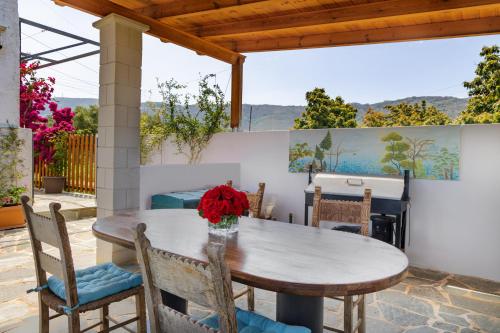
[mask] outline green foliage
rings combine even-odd
[[[295,146],[289,149],[289,168],[293,168],[297,167],[295,165],[297,161],[303,158],[312,156],[313,154],[312,150],[310,150],[307,142],[302,142],[304,143],[296,143]],[[301,171],[305,171],[307,170],[303,170]]]
[[[451,124],[451,119],[443,112],[432,106],[427,106],[426,100],[422,100],[420,104],[417,103],[413,104],[401,103],[397,105],[389,105],[384,108],[389,112],[386,113],[370,110],[366,113],[363,122],[363,126],[368,127],[387,127],[410,126],[443,125]]]
[[[48,167],[50,171],[51,175],[60,177],[64,175],[65,166],[66,166],[68,147],[68,142],[69,136],[68,132],[63,131],[59,131],[50,141],[52,144],[54,153],[51,161]]]
[[[331,149],[332,145],[332,139],[330,131],[327,131],[327,133],[323,139],[320,143],[319,147],[323,150],[325,151]]]
[[[483,47],[480,56],[484,58],[477,66],[475,72],[476,76],[471,82],[464,82],[464,86],[468,91],[470,98],[468,102],[467,107],[459,116],[456,121],[458,124],[489,123],[500,123],[500,48],[496,45],[488,47]]]
[[[20,185],[19,181],[24,176],[22,171],[24,166],[23,164],[23,160],[20,156],[24,141],[18,137],[17,129],[11,126],[6,129],[0,129],[0,207],[7,205],[11,205],[20,203],[20,196],[25,192],[26,188]]]
[[[439,154],[433,157],[434,161],[433,172],[436,176],[437,179],[441,177],[446,180],[453,180],[453,176],[454,172],[458,167],[459,163],[459,157],[457,153],[452,153],[446,148],[442,148]]]
[[[356,117],[357,110],[350,105],[345,103],[343,99],[339,96],[333,99],[328,96],[323,88],[315,88],[315,89],[306,93],[307,105],[305,111],[300,118],[296,118],[294,128],[297,129],[309,129],[332,128],[353,128],[357,126]]]
[[[388,143],[385,149],[386,153],[380,161],[387,164],[383,166],[382,172],[393,175],[401,175],[404,169],[410,166],[410,162],[408,159],[407,153],[410,148],[409,144],[403,141],[403,137],[395,132],[391,132],[382,138],[382,141]]]
[[[315,149],[314,157],[319,163],[319,167],[317,167],[321,170],[325,170],[324,169],[323,161],[325,156],[323,150],[317,145],[316,144]]]
[[[158,87],[162,100],[160,104],[151,103],[150,106],[153,111],[153,116],[143,115],[141,119],[141,155],[144,161],[154,148],[159,146],[167,137],[172,136],[178,152],[184,154],[188,159],[189,163],[196,163],[200,160],[202,151],[206,148],[213,135],[224,130],[229,125],[229,116],[225,111],[227,104],[224,99],[224,94],[218,85],[208,83],[216,75],[207,75],[200,80],[198,94],[193,98],[196,102],[197,109],[190,108],[191,96],[180,91],[186,87],[172,79],[162,82],[158,82]]]
[[[383,112],[377,111],[376,111],[370,107],[365,114],[363,118],[362,126],[365,127],[382,127],[386,126],[386,116]]]
[[[97,134],[98,124],[98,105],[91,105],[89,106],[77,106],[74,110],[75,115],[73,119],[73,125],[75,129],[77,134],[93,134],[93,135]]]

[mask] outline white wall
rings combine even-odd
[[[500,201],[498,194],[500,187],[500,125],[488,125],[484,126],[465,126],[462,131],[462,143],[460,181],[446,181],[412,180],[410,185],[412,198],[410,227],[411,231],[409,246],[407,237],[407,253],[412,265],[467,275],[471,275],[500,281],[500,214],[498,208]],[[266,200],[273,198],[276,202],[275,216],[280,220],[287,221],[289,212],[294,213],[295,223],[303,223],[304,201],[304,189],[307,183],[307,174],[288,174],[288,131],[269,132],[223,133],[216,135],[210,145],[203,153],[202,163],[240,163],[242,189],[255,191],[260,180],[266,182]],[[162,149],[161,157],[157,155],[154,160],[158,163],[171,164],[185,163],[183,156],[175,153],[175,148],[170,144]]]
[[[7,127],[7,125],[19,127],[19,77],[20,39],[18,7],[18,0],[0,1],[0,43],[3,46],[0,50],[0,72],[1,76],[0,83],[0,128]],[[23,174],[25,175],[21,182],[27,189],[28,194],[32,194],[32,135],[31,130],[20,128],[18,131],[19,138],[23,139],[25,143],[21,156],[24,161],[24,167]],[[1,28],[5,28],[4,32]]]
[[[175,191],[200,189],[208,186],[222,184],[231,179],[237,187],[240,183],[240,166],[237,164],[223,164],[185,165],[171,165],[141,166],[140,175],[140,209],[149,209],[151,205],[151,196],[157,194]]]
[[[10,125],[19,126],[19,51],[20,47],[19,30],[19,21],[17,0],[9,0],[7,1],[0,1],[0,43],[3,47],[0,50],[0,71],[1,75],[0,86],[0,127],[3,127],[8,121]],[[5,31],[1,32],[1,27],[6,27]]]

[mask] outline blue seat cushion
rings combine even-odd
[[[264,316],[237,308],[236,313],[238,328],[238,333],[311,333],[310,329],[304,327],[287,325],[279,322],[274,321]],[[219,329],[219,319],[217,313],[199,321],[202,323],[215,329]]]
[[[136,287],[142,284],[142,275],[132,273],[118,267],[112,263],[103,264],[75,271],[78,297],[80,305],[95,301],[120,292],[126,290]],[[63,281],[52,275],[48,280],[48,286],[51,291],[60,298],[66,300],[65,286]]]

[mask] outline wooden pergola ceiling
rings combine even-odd
[[[240,53],[326,47],[458,37],[500,33],[500,0],[53,0],[56,4],[69,6],[102,17],[114,13],[150,26],[148,34],[208,56],[232,64],[231,115],[231,127],[238,127],[242,110],[242,81],[244,56]]]
[[[114,12],[151,26],[150,34],[157,36],[162,39],[233,64],[241,61],[239,53],[364,44],[467,36],[500,33],[500,0],[494,0],[54,0],[57,4],[68,5],[101,16]]]

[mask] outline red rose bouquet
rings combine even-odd
[[[237,223],[238,217],[242,216],[245,211],[249,209],[249,203],[246,194],[226,185],[220,185],[206,192],[202,197],[198,206],[199,215],[203,218],[207,219],[212,227],[228,229],[235,223]]]

